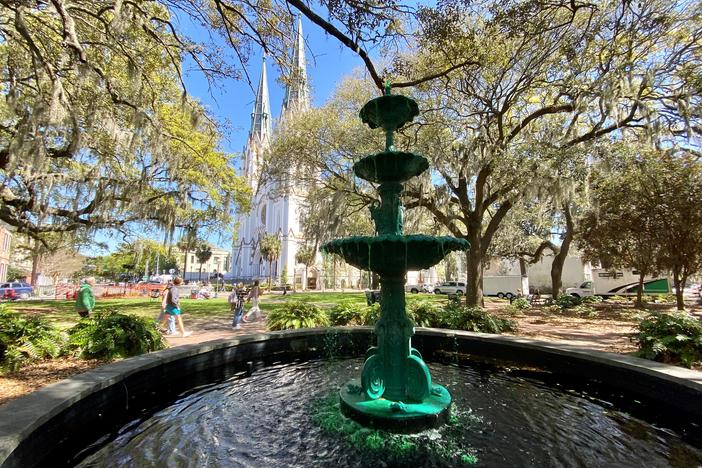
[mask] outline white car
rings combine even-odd
[[[406,284],[405,287],[405,292],[407,292],[415,294],[422,292],[423,293],[428,293],[433,292],[433,290],[432,285],[424,283],[426,284]]]
[[[453,281],[448,281],[436,285],[433,291],[436,294],[450,294],[463,295],[466,290],[466,283]]]

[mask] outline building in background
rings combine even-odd
[[[4,282],[8,280],[7,275],[9,266],[11,262],[11,256],[12,238],[13,236],[11,228],[8,224],[0,221],[0,282]],[[12,280],[16,278],[8,278]]]
[[[231,267],[231,252],[225,249],[215,247],[211,247],[212,254],[209,260],[201,265],[194,250],[187,253],[187,266],[185,260],[185,253],[178,249],[174,250],[178,260],[178,268],[187,268],[187,270],[181,272],[183,279],[187,281],[199,281],[208,282],[213,274],[225,273],[229,271]]]

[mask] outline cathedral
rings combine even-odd
[[[243,174],[253,193],[250,213],[240,216],[238,233],[233,250],[231,275],[235,281],[247,282],[268,277],[279,278],[288,284],[296,280],[301,287],[303,278],[299,271],[296,275],[296,253],[304,243],[301,233],[298,209],[302,200],[299,194],[280,186],[280,182],[261,182],[261,171],[264,154],[271,144],[272,126],[266,66],[264,58],[251,118],[250,130],[244,153]],[[307,78],[304,41],[301,21],[298,17],[292,60],[293,67],[286,88],[278,125],[290,115],[309,109],[310,99]],[[278,260],[272,263],[270,273],[268,262],[262,258],[259,248],[260,239],[267,234],[277,235],[281,242],[281,250]],[[311,289],[317,288],[316,268],[311,271],[304,286]]]

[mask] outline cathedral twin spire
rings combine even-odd
[[[281,118],[293,110],[304,110],[309,108],[309,90],[307,80],[304,37],[303,37],[301,20],[298,16],[292,59],[292,67],[289,79],[285,89],[285,93],[282,108]],[[272,135],[272,120],[270,106],[265,56],[264,57],[256,97],[251,117],[251,127],[248,144],[255,143],[250,140],[255,139],[257,144],[266,144]]]

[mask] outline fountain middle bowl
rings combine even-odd
[[[356,175],[361,178],[368,181],[377,183],[390,182],[405,182],[410,179],[421,174],[429,168],[428,160],[422,156],[413,153],[393,151],[386,151],[379,153],[367,156],[355,163],[353,168]]]
[[[469,244],[466,240],[449,237],[438,237],[422,235],[383,235],[379,236],[357,236],[335,240],[322,245],[322,251],[339,255],[348,263],[360,269],[373,271],[378,273],[393,274],[403,273],[410,270],[420,270],[429,268],[437,264],[450,252],[468,249]]]

